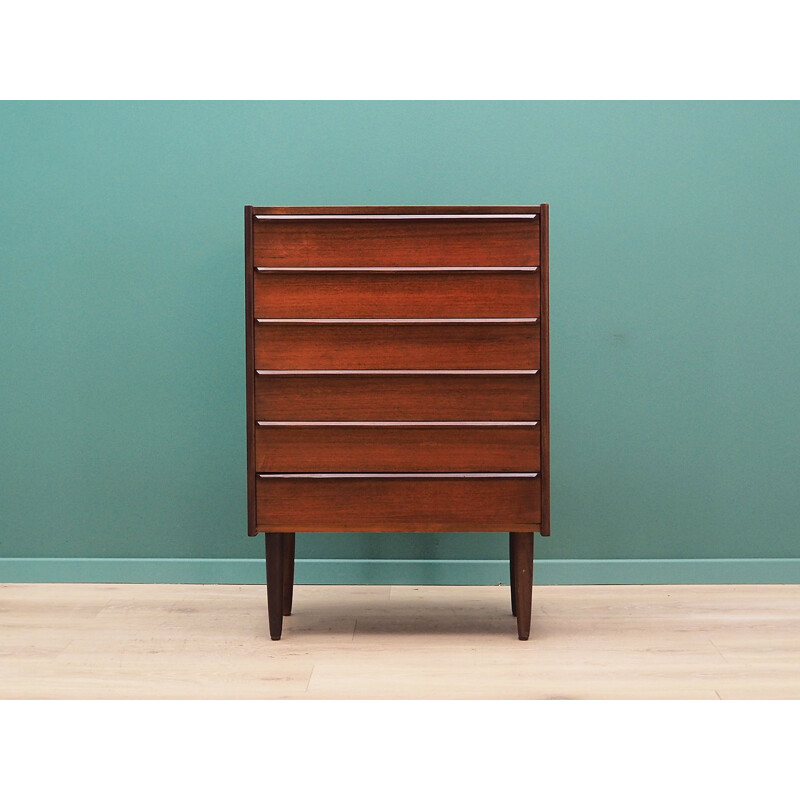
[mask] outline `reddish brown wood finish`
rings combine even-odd
[[[539,266],[539,220],[524,219],[492,220],[457,219],[403,220],[271,220],[254,222],[254,261],[256,266],[323,267],[438,266]]]
[[[533,421],[540,418],[540,383],[538,374],[498,375],[451,375],[434,373],[426,375],[367,375],[357,374],[320,375],[316,374],[294,375],[279,374],[257,375],[255,379],[255,413],[258,420],[333,421]]]
[[[295,555],[295,532],[285,533],[283,560],[283,591],[282,612],[283,616],[290,616],[292,611],[294,578]]]
[[[437,426],[361,426],[339,425],[317,426],[270,426],[256,429],[256,469],[260,472],[491,472],[536,471],[540,470],[540,438],[538,426],[499,425],[463,426],[459,425]]]
[[[269,627],[271,640],[277,640],[281,639],[284,602],[284,565],[287,533],[283,532],[268,532],[266,536],[266,563]]]
[[[327,531],[331,532],[366,531],[382,532],[413,531],[441,532],[530,530],[539,526],[541,511],[541,481],[537,478],[494,477],[490,478],[400,477],[385,478],[359,477],[309,478],[259,477],[257,481],[257,513],[259,530],[268,531],[286,530],[290,523],[296,531]]]
[[[531,621],[532,584],[534,534],[529,531],[524,532],[514,532],[510,534],[514,541],[512,549],[514,584],[514,603],[517,620],[518,638],[523,641],[529,639]]]
[[[509,531],[509,579],[520,640],[530,636],[533,532],[550,535],[549,375],[549,207],[541,206],[377,207],[245,207],[248,533],[266,532],[270,636],[280,638],[283,615],[291,614],[295,534],[285,531]],[[535,219],[468,219],[473,214],[537,215]],[[405,219],[332,219],[333,215],[405,215]],[[255,219],[255,215],[323,215],[324,219]],[[452,425],[355,425],[370,422],[463,423]],[[408,216],[445,214],[458,219],[415,219]],[[537,421],[536,427],[507,423]]]
[[[255,361],[257,369],[278,370],[429,369],[539,369],[539,323],[371,323],[278,323],[256,324],[255,331]]]
[[[460,206],[308,206],[302,207],[256,206],[252,207],[255,215],[261,216],[266,215],[272,216],[279,215],[359,215],[416,214],[453,214],[466,216],[476,214],[540,214],[541,206],[520,205],[500,206],[458,205]]]
[[[539,317],[539,272],[506,271],[319,272],[295,270],[255,274],[255,314],[259,318],[312,318],[373,317],[382,318]]]
[[[542,260],[541,293],[542,318],[540,327],[541,333],[541,364],[542,370],[541,391],[541,404],[543,490],[541,536],[550,536],[550,395],[549,330],[549,205],[544,203],[541,207],[541,218],[542,222],[540,231]]]
[[[516,536],[514,533],[509,533],[509,560],[510,582],[511,605],[512,615],[517,616],[516,607],[516,577],[515,573],[516,565],[516,556],[515,552]]]
[[[247,531],[249,536],[256,536],[255,491],[255,472],[254,457],[255,451],[254,428],[254,373],[255,369],[253,339],[253,258],[252,235],[252,206],[246,206],[244,211],[245,245],[245,357],[246,383],[246,430],[247,452]]]

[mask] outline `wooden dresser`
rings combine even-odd
[[[520,640],[529,638],[534,532],[549,533],[548,205],[488,207],[245,207],[248,534],[265,533],[270,638],[280,639],[283,616],[291,613],[296,532],[509,532],[511,602]]]

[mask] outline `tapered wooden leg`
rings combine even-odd
[[[294,575],[295,553],[295,533],[286,533],[285,538],[283,568],[283,595],[282,612],[285,617],[291,615],[292,609]]]
[[[518,636],[523,641],[529,638],[531,619],[532,592],[533,546],[534,533],[512,533],[511,537],[515,540],[512,546],[513,553],[515,588],[515,602]]]
[[[512,615],[516,616],[516,591],[515,568],[515,541],[516,541],[514,533],[509,533],[509,555],[510,577],[510,583],[511,605]]]
[[[282,533],[266,533],[266,563],[268,611],[270,635],[272,640],[280,640],[282,631],[283,603],[284,561],[286,534]]]

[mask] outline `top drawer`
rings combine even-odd
[[[255,219],[253,226],[253,245],[254,265],[270,267],[393,267],[540,266],[538,215],[534,218],[443,219],[434,217],[427,219],[346,219],[334,217],[330,219]]]

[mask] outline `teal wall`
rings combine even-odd
[[[659,581],[658,565],[683,564],[675,580],[800,580],[800,103],[761,102],[4,102],[0,112],[0,580],[140,579],[260,580],[263,540],[245,536],[244,356],[242,207],[246,204],[551,204],[552,537],[536,543],[544,578],[590,582],[601,564],[614,564],[614,582]],[[465,535],[307,535],[298,537],[300,581],[494,582],[505,577],[506,536]]]

